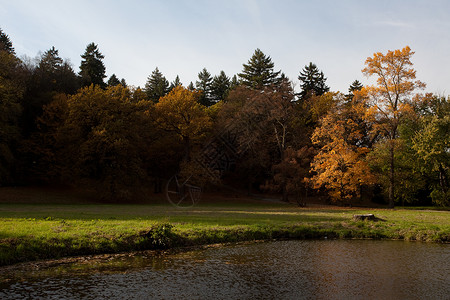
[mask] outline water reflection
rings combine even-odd
[[[112,257],[105,260],[65,265],[31,272],[23,270],[1,276],[0,299],[32,298],[37,299],[192,299],[344,299],[446,299],[450,293],[449,267],[450,245],[379,241],[284,241],[278,242],[219,248],[166,255],[148,255]]]

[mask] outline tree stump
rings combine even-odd
[[[366,220],[377,220],[377,218],[372,214],[360,214],[356,215],[353,215],[353,220],[357,221]]]

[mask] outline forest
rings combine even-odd
[[[8,35],[0,29],[0,186],[69,186],[94,188],[102,198],[126,203],[151,191],[157,193],[163,192],[165,182],[175,174],[209,191],[225,186],[246,191],[278,195],[284,201],[293,201],[305,206],[310,197],[317,197],[338,205],[356,205],[366,199],[392,208],[396,205],[427,205],[448,206],[450,202],[448,175],[450,159],[450,111],[449,96],[424,93],[425,83],[418,80],[411,59],[414,53],[408,46],[384,53],[376,52],[364,62],[362,74],[373,80],[374,84],[365,86],[356,79],[345,92],[333,91],[327,86],[325,74],[312,62],[303,67],[295,81],[286,77],[281,70],[275,70],[271,57],[257,49],[243,66],[241,73],[229,76],[222,71],[214,76],[205,68],[199,72],[196,81],[183,86],[178,76],[170,83],[157,67],[148,77],[144,88],[131,86],[114,74],[108,80],[101,50],[95,43],[87,44],[77,73],[70,63],[61,58],[58,50],[53,47],[32,59],[19,58]],[[300,85],[300,92],[293,90],[294,82]]]

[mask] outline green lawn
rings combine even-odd
[[[58,258],[66,256],[185,246],[254,240],[321,238],[369,238],[414,240],[430,242],[450,242],[450,212],[445,211],[402,209],[389,210],[385,209],[356,209],[329,207],[314,207],[301,208],[293,205],[259,202],[255,201],[240,203],[236,200],[232,201],[210,202],[205,198],[199,205],[188,209],[180,209],[164,204],[132,204],[128,205],[114,204],[54,204],[0,203],[0,265],[39,259]],[[381,221],[352,221],[352,215],[372,213]]]

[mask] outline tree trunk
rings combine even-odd
[[[389,188],[389,208],[394,208],[394,189],[395,181],[394,166],[395,168],[394,159],[394,140],[391,140],[390,143],[390,150],[389,148],[390,154],[390,159]]]
[[[287,202],[289,201],[288,197],[288,193],[286,187],[286,186],[287,185],[283,184],[282,189],[282,201]]]
[[[441,188],[443,193],[446,194],[447,192],[448,182],[446,172],[442,165],[443,164],[439,164],[439,179]]]

